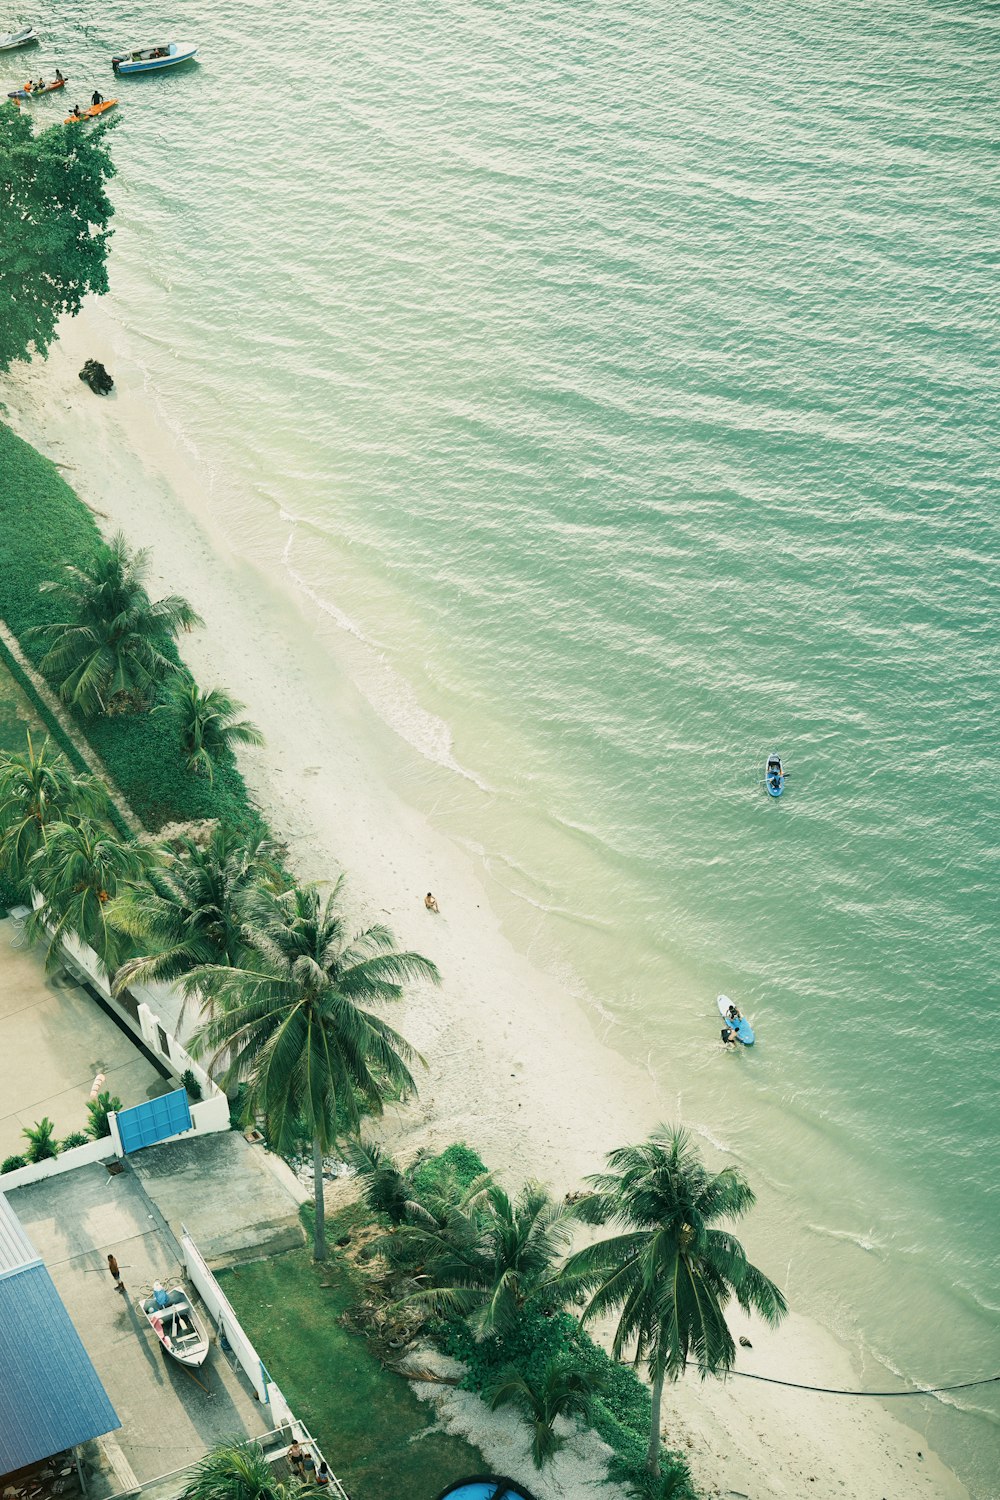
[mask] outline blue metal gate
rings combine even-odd
[[[149,1146],[192,1128],[192,1122],[188,1097],[184,1088],[175,1091],[118,1112],[117,1123],[123,1149],[127,1153]]]

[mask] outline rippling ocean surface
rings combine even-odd
[[[513,930],[576,983],[621,1047],[646,1060],[689,1121],[745,1165],[762,1197],[755,1248],[806,1304],[865,1352],[865,1382],[884,1387],[887,1367],[923,1385],[998,1372],[997,930],[998,746],[997,701],[998,5],[967,0],[820,0],[444,3],[178,4],[168,31],[201,43],[201,64],[176,75],[122,81],[111,306],[157,406],[212,479],[200,498],[255,560],[328,613],[330,640],[388,724],[452,776],[437,818],[485,856]],[[68,0],[44,26],[43,60],[108,93],[113,49],[168,39],[150,0]],[[997,1494],[998,1410],[989,1388],[894,1411],[918,1423],[980,1498]],[[734,1059],[719,1054],[714,996],[723,989],[754,1018],[759,1047]],[[762,762],[777,747],[791,776],[779,804],[763,795]]]

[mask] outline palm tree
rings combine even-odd
[[[394,1227],[405,1222],[408,1212],[417,1207],[414,1201],[414,1191],[410,1173],[404,1173],[390,1154],[377,1144],[365,1142],[359,1138],[348,1145],[347,1155],[358,1174],[365,1203],[372,1212],[386,1216]]]
[[[454,1204],[444,1201],[435,1206],[412,1205],[409,1222],[378,1242],[390,1262],[425,1284],[405,1300],[431,1307],[436,1313],[473,1317],[483,1330],[502,1334],[513,1327],[527,1303],[544,1297],[557,1303],[564,1301],[563,1285],[554,1277],[553,1266],[569,1240],[566,1209],[552,1201],[546,1189],[536,1182],[526,1183],[514,1201],[487,1175],[476,1179]]]
[[[210,781],[214,778],[215,763],[230,754],[235,743],[261,747],[265,740],[259,729],[247,720],[238,720],[238,714],[246,706],[217,689],[203,693],[192,679],[181,678],[171,685],[166,703],[160,705],[154,712],[167,714],[178,729],[186,759],[187,769],[193,773],[207,775]]]
[[[654,1476],[659,1474],[660,1407],[665,1378],[678,1379],[690,1359],[703,1376],[728,1373],[735,1363],[736,1349],[723,1312],[731,1297],[746,1311],[755,1310],[775,1327],[787,1309],[783,1293],[748,1260],[742,1246],[730,1230],[713,1227],[723,1220],[742,1218],[755,1203],[755,1194],[735,1167],[712,1174],[702,1164],[685,1130],[662,1128],[641,1145],[622,1147],[607,1156],[609,1171],[587,1179],[594,1190],[577,1203],[573,1214],[589,1224],[618,1223],[626,1232],[584,1248],[569,1258],[563,1271],[569,1287],[593,1292],[583,1314],[584,1320],[621,1310],[612,1349],[616,1358],[633,1342],[635,1363],[646,1362],[652,1382],[652,1418],[646,1469]]]
[[[18,881],[23,880],[30,860],[44,844],[51,826],[84,814],[102,815],[108,808],[108,796],[102,785],[91,775],[75,776],[64,756],[51,750],[47,737],[37,751],[28,731],[26,752],[0,756],[0,869]]]
[[[407,1063],[416,1055],[407,1041],[364,1005],[400,999],[405,981],[440,980],[436,966],[416,953],[395,951],[393,935],[381,925],[351,936],[340,906],[342,878],[324,903],[315,887],[296,888],[280,894],[261,890],[247,897],[244,934],[253,956],[242,966],[206,965],[189,973],[186,987],[202,991],[213,1013],[193,1039],[196,1052],[213,1049],[212,1065],[227,1053],[226,1086],[243,1079],[248,1083],[248,1110],[263,1110],[276,1143],[288,1146],[303,1126],[312,1143],[315,1211],[314,1255],[318,1261],[326,1258],[322,1161],[335,1142],[340,1122],[356,1133],[362,1112],[381,1114],[386,1098],[416,1092]]]
[[[597,1373],[568,1365],[564,1359],[554,1356],[548,1360],[539,1376],[522,1375],[516,1367],[510,1366],[502,1372],[487,1394],[491,1411],[507,1405],[515,1407],[532,1428],[531,1452],[535,1467],[540,1470],[565,1444],[568,1439],[555,1433],[554,1425],[558,1417],[577,1417],[586,1422],[590,1419],[594,1398],[604,1381]]]
[[[141,954],[125,962],[115,974],[115,994],[132,983],[177,981],[195,968],[206,965],[241,966],[249,954],[243,931],[244,906],[248,893],[259,885],[277,886],[283,881],[278,846],[263,838],[250,840],[224,825],[216,824],[205,846],[185,836],[161,850],[141,882],[123,887],[107,911],[108,922],[142,949]]]
[[[66,563],[62,580],[41,584],[42,590],[56,592],[67,607],[68,619],[34,627],[31,631],[51,643],[40,665],[45,673],[58,679],[60,696],[85,714],[107,713],[120,706],[146,706],[154,686],[178,672],[177,663],[163,649],[180,631],[204,623],[184,598],[173,595],[153,603],[143,582],[149,570],[149,549],[131,550],[120,531],[83,566]]]
[[[89,1116],[86,1128],[88,1136],[96,1140],[108,1137],[111,1133],[108,1117],[109,1113],[121,1111],[122,1103],[119,1097],[106,1090],[98,1093],[97,1098],[88,1100],[86,1106]]]
[[[120,938],[107,921],[108,904],[122,881],[139,877],[147,866],[149,855],[132,840],[121,840],[106,826],[86,817],[74,822],[61,822],[50,827],[45,845],[35,853],[28,868],[29,879],[42,898],[26,927],[32,940],[48,934],[50,960],[57,959],[63,937],[72,933],[95,950],[108,974],[113,972],[120,953]]]
[[[191,1471],[191,1477],[181,1496],[181,1500],[290,1500],[294,1497],[316,1496],[318,1486],[293,1481],[289,1483],[277,1479],[259,1444],[253,1440],[218,1443]]]
[[[59,1146],[55,1136],[54,1122],[46,1116],[32,1127],[23,1127],[22,1134],[29,1142],[26,1153],[28,1162],[36,1163],[57,1157]]]

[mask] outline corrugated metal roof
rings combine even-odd
[[[22,1269],[39,1262],[40,1258],[31,1243],[3,1193],[0,1193],[0,1277]]]
[[[0,1476],[115,1429],[121,1425],[50,1277],[5,1199],[0,1197],[0,1293]]]
[[[44,1265],[38,1264],[0,1281],[0,1421],[0,1476],[117,1428],[121,1425]]]

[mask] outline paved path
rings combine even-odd
[[[140,1484],[193,1464],[217,1442],[236,1436],[258,1436],[269,1429],[268,1412],[256,1402],[242,1376],[234,1373],[214,1341],[206,1365],[192,1374],[168,1360],[133,1301],[156,1278],[165,1282],[183,1269],[175,1237],[130,1170],[111,1178],[103,1166],[92,1166],[10,1192],[9,1201],[47,1267],[123,1425],[115,1437]],[[117,1256],[128,1295],[116,1294],[105,1261],[109,1250]]]

